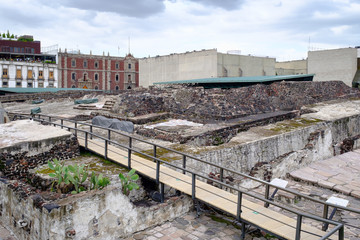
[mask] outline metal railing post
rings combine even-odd
[[[111,131],[112,130],[108,129],[108,139],[110,142],[111,138]]]
[[[154,149],[153,147],[153,154],[154,158],[158,157],[157,156],[157,149],[156,145],[153,145]],[[156,162],[156,160],[155,159],[152,161]]]
[[[88,132],[85,132],[85,148],[87,151],[88,147]]]
[[[77,136],[77,122],[75,122],[75,136]]]
[[[61,129],[63,129],[63,119],[61,119]]]
[[[92,134],[93,136],[92,132],[93,134],[93,127],[94,126],[90,125],[90,139],[94,138],[93,137]]]
[[[186,169],[185,171],[186,167],[186,157],[187,156],[183,155],[182,163],[183,167],[184,171],[183,169],[183,174],[186,174]]]
[[[128,168],[131,169],[131,153],[132,143],[132,139],[133,138],[129,137],[129,141],[128,156]]]
[[[238,193],[237,209],[237,218],[236,216],[237,221],[240,221],[241,217],[241,212],[242,212],[241,208],[242,202],[242,193],[240,190]]]
[[[160,183],[160,189],[161,199],[161,203],[163,203],[165,198],[164,195],[164,183]]]
[[[326,204],[324,204],[323,214],[323,218],[326,219],[328,219],[328,212],[329,206]],[[328,225],[325,223],[323,223],[322,230],[325,231],[327,230]]]
[[[51,122],[51,116],[48,117],[50,124]]]
[[[338,236],[339,240],[344,240],[344,224],[341,225],[343,226],[339,229],[339,233]]]
[[[195,193],[196,185],[195,187],[196,181],[196,177],[195,173],[192,173],[192,198],[194,201],[196,197]]]
[[[105,151],[104,158],[107,159],[108,145],[108,140],[105,139]]]
[[[296,232],[295,240],[300,240],[301,230],[302,219],[302,215],[299,214],[297,217],[297,221]]]
[[[223,178],[224,170],[223,168],[220,168],[220,182],[222,183],[223,182]],[[220,188],[221,190],[223,187],[221,183]]]
[[[156,160],[156,184],[159,184],[160,180],[159,182],[160,172],[160,161]]]
[[[264,194],[265,199],[269,200],[270,186],[271,185],[266,184],[265,195]],[[264,205],[264,207],[267,207],[265,208],[269,207],[269,203],[265,202]]]

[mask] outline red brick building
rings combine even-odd
[[[93,55],[71,53],[63,52],[59,49],[58,58],[59,87],[64,88],[84,88],[100,90],[115,90],[132,89],[139,86],[139,61],[130,54],[125,57],[118,57]]]

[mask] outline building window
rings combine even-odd
[[[72,67],[76,67],[76,60],[74,59],[71,60],[71,65]]]
[[[131,69],[131,63],[128,64],[128,69]]]
[[[16,87],[21,87],[22,85],[21,86],[21,81],[17,81],[16,83]]]
[[[95,86],[95,90],[98,90],[98,86]]]
[[[87,68],[87,60],[84,60],[83,65],[84,68]]]
[[[49,82],[48,88],[49,87],[54,87],[54,83],[53,82]]]
[[[73,84],[71,88],[76,88],[75,84],[74,86]]]
[[[39,72],[39,79],[43,79],[43,71],[41,69]]]
[[[39,88],[43,88],[44,86],[43,82],[39,82],[38,85]]]
[[[17,69],[16,72],[16,79],[22,79],[21,69]]]
[[[116,69],[119,69],[119,63],[116,63],[115,66]]]
[[[97,72],[94,76],[95,81],[98,81],[98,75]]]
[[[27,75],[28,80],[29,79],[33,79],[33,77],[32,70],[28,70]]]
[[[27,87],[30,88],[32,88],[33,84],[30,82],[31,83],[27,83]]]
[[[119,90],[119,86],[116,86],[115,89],[117,92]]]
[[[116,74],[115,76],[115,80],[118,81],[119,81],[119,74]]]
[[[54,75],[53,71],[49,71],[49,79],[53,79],[52,80],[54,79]]]
[[[3,81],[2,86],[3,87],[8,87],[8,82],[7,81]]]
[[[4,78],[8,78],[8,69],[3,68],[3,75],[2,73],[3,77]]]
[[[128,82],[131,83],[131,75],[128,75]]]
[[[98,68],[98,64],[99,66],[98,62],[95,62],[94,65],[95,68]]]
[[[74,71],[71,75],[71,80],[76,80],[76,73]]]
[[[84,81],[87,81],[87,75],[88,74],[84,73],[83,78]]]

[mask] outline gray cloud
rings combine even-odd
[[[246,0],[190,0],[188,1],[197,2],[204,5],[209,6],[219,7],[228,10],[232,10],[239,9],[244,2]]]
[[[144,18],[161,12],[165,10],[164,0],[143,0],[139,1],[129,0],[105,0],[101,1],[97,0],[62,0],[58,2],[65,6],[84,10],[88,10],[104,12],[111,12],[131,17]]]

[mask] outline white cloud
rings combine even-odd
[[[137,57],[144,57],[196,50],[214,48],[223,52],[236,49],[245,54],[272,56],[285,60],[306,58],[307,54],[309,36],[312,44],[323,46],[351,46],[359,45],[360,33],[360,4],[350,0],[304,0],[300,1],[286,0],[228,0],[224,1],[212,0],[148,0],[144,1],[116,0],[97,1],[93,0],[72,1],[68,0],[19,0],[15,1],[0,0],[0,32],[4,32],[8,29],[16,35],[29,34],[42,41],[42,46],[57,44],[62,48],[79,49],[87,54],[91,49],[94,55],[110,52],[111,55],[125,55],[128,50],[128,37],[131,37],[131,51]]]

